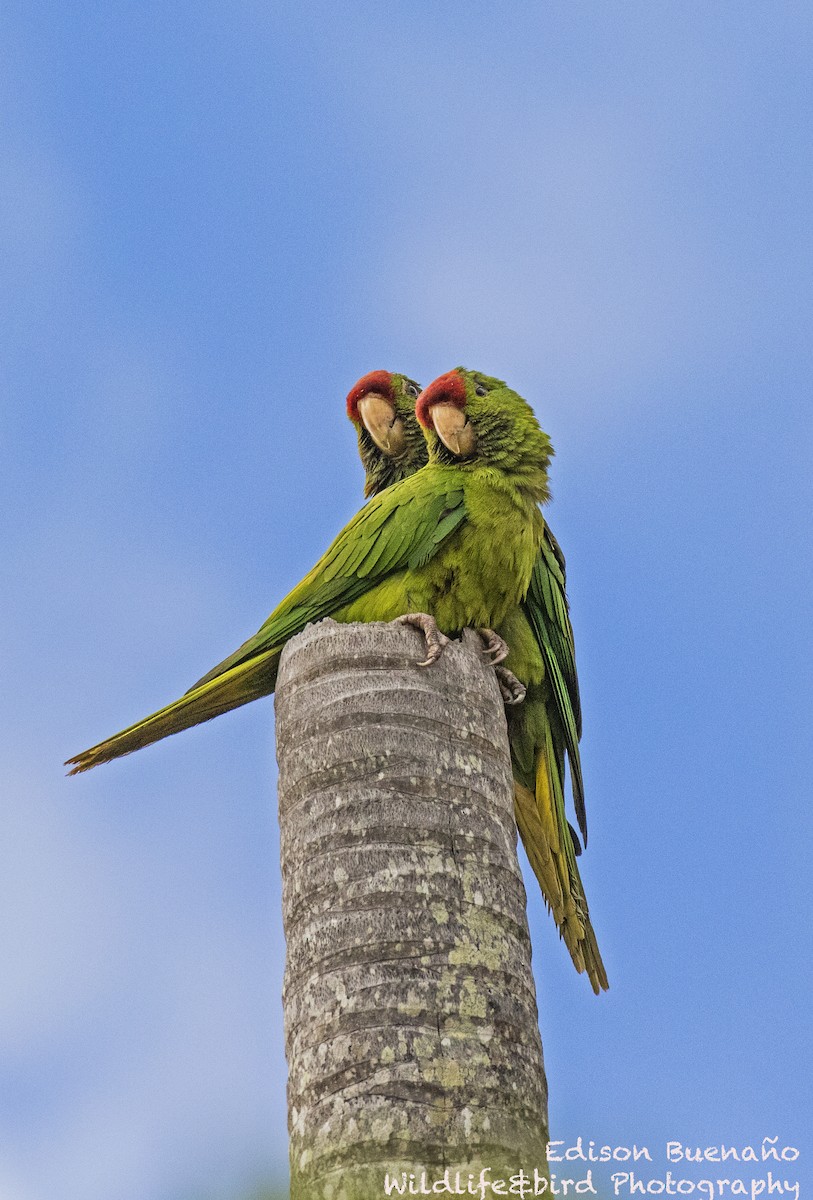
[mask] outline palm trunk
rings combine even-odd
[[[276,694],[284,927],[288,946],[284,986],[292,1200],[366,1200],[385,1195],[384,1176],[433,1180],[455,1171],[543,1168],[547,1126],[547,1099],[522,881],[517,861],[511,773],[504,712],[493,670],[484,662],[478,636],[468,633],[431,668],[419,668],[423,641],[415,630],[389,624],[343,625],[323,620],[291,641],[283,654]]]

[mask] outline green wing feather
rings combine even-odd
[[[556,746],[557,754],[566,751],[569,763],[575,811],[585,845],[587,841],[587,827],[579,744],[581,733],[581,710],[575,660],[574,640],[565,591],[564,557],[556,541],[546,524],[545,536],[533,570],[528,592],[523,605],[541,650],[552,692],[561,744]]]
[[[280,647],[309,623],[332,615],[364,594],[384,578],[403,569],[415,570],[430,560],[445,541],[465,519],[466,511],[463,490],[447,486],[435,492],[432,476],[415,476],[371,499],[340,533],[316,565],[279,605],[254,635],[195,684],[192,691],[231,668],[274,647]]]
[[[521,835],[544,897],[578,970],[586,972],[596,994],[609,986],[591,920],[577,861],[581,849],[577,835],[567,820],[565,801],[565,763],[568,759],[575,809],[585,845],[587,833],[580,754],[581,714],[573,637],[565,591],[565,563],[560,547],[547,527],[522,609],[532,631],[544,665],[544,681],[530,686],[524,707],[510,722],[511,745],[515,766],[515,810]],[[536,820],[529,801],[535,798]],[[518,793],[524,804],[517,804]]]
[[[372,499],[343,529],[316,565],[280,604],[256,634],[212,670],[178,700],[114,736],[68,760],[74,774],[133,751],[274,691],[279,659],[284,643],[310,623],[335,614],[391,574],[427,563],[467,517],[463,491],[427,471],[425,479],[412,478]]]

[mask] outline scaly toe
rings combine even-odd
[[[495,672],[505,706],[514,706],[520,704],[525,698],[527,689],[511,671],[504,667],[496,665]]]
[[[418,662],[417,665],[421,667],[428,667],[432,665],[441,657],[444,648],[444,644],[437,641],[431,640],[429,636],[426,637],[427,647],[427,658]]]
[[[485,626],[476,630],[484,642],[484,654],[488,661],[495,666],[504,661],[509,656],[510,648],[503,638],[493,630]]]
[[[421,613],[405,614],[395,619],[397,623],[411,626],[419,629],[423,633],[427,655],[426,659],[416,664],[422,667],[427,667],[432,665],[439,659],[450,640],[439,628],[434,618],[427,614]]]

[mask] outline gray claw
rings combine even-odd
[[[395,622],[420,629],[424,636],[427,658],[416,665],[423,667],[431,666],[439,659],[450,640],[439,628],[434,618],[428,614],[420,613],[413,613],[398,617]]]
[[[505,706],[514,706],[520,704],[525,698],[527,689],[515,675],[505,667],[496,665],[495,672]]]
[[[488,661],[495,666],[504,661],[510,653],[510,648],[503,638],[492,629],[485,627],[476,629],[484,644],[484,654]]]

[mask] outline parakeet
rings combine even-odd
[[[256,634],[209,672],[180,699],[70,760],[76,774],[273,692],[282,646],[308,623],[327,617],[346,622],[403,619],[424,629],[428,663],[440,653],[447,636],[458,634],[466,627],[493,627],[503,621],[526,593],[545,530],[538,503],[547,498],[550,443],[528,404],[500,381],[461,376],[454,392],[422,404],[421,423],[438,429],[426,467],[372,497],[340,533],[316,565],[272,613]],[[461,456],[472,439],[477,443],[477,458]]]
[[[347,413],[357,432],[359,453],[365,472],[365,496],[369,497],[409,476],[428,462],[428,446],[415,416],[415,405],[421,390],[420,385],[406,376],[381,370],[371,372],[361,378],[347,395]]]
[[[506,619],[499,631],[511,648],[506,664],[528,689],[524,706],[507,710],[515,784],[514,801],[518,830],[539,885],[578,970],[586,970],[595,992],[609,986],[589,916],[576,858],[581,851],[577,836],[565,817],[565,756],[570,762],[571,783],[578,820],[586,841],[584,798],[578,744],[581,733],[581,716],[571,628],[565,592],[565,561],[547,523],[526,598]],[[363,377],[347,396],[347,412],[359,432],[359,448],[366,473],[365,494],[374,496],[385,486],[393,470],[390,439],[380,434],[399,422],[399,478],[423,466],[427,455],[415,450],[418,420],[403,402],[403,377],[379,370]],[[460,391],[454,375],[478,381],[487,377],[460,369],[430,385],[429,398],[446,390]],[[427,443],[438,436],[429,430]]]

